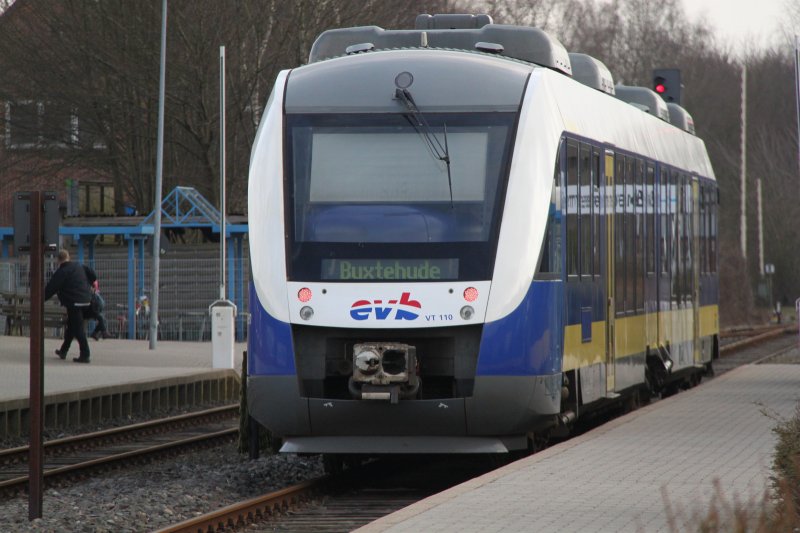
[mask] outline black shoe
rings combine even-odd
[[[55,353],[59,358],[63,360],[66,359],[67,353],[64,351],[63,353],[60,349],[56,349],[55,352]]]
[[[90,358],[88,357],[76,357],[78,358],[73,358],[73,361],[79,363],[90,363]]]
[[[103,339],[108,339],[113,337],[106,331],[103,331],[102,334],[101,333]]]
[[[100,334],[97,332],[95,332],[90,335],[95,341],[98,341],[99,339]]]

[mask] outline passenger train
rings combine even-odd
[[[327,454],[456,453],[504,453],[532,448],[540,437],[570,428],[581,417],[598,409],[669,393],[698,382],[718,356],[717,185],[703,141],[695,136],[691,115],[645,88],[615,85],[608,69],[592,56],[568,53],[558,41],[536,28],[493,24],[487,15],[419,15],[413,30],[386,30],[373,26],[328,30],[315,40],[308,65],[280,72],[266,106],[253,147],[249,178],[249,241],[252,267],[247,388],[248,414],[282,440],[282,452]]]

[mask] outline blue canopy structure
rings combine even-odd
[[[98,235],[120,235],[128,244],[128,265],[139,265],[136,269],[128,268],[128,293],[127,312],[128,338],[135,338],[135,314],[137,287],[141,292],[144,288],[145,239],[154,234],[155,210],[145,217],[101,217],[81,220],[79,225],[62,222],[59,231],[60,235],[71,236],[78,246],[78,261],[94,266],[95,242]],[[220,233],[222,218],[220,212],[194,188],[178,186],[166,196],[161,203],[161,229],[209,228],[213,233]],[[227,297],[240,309],[244,308],[243,240],[248,231],[248,223],[231,223],[226,220],[226,229],[228,269]],[[13,228],[0,227],[2,242],[1,257],[8,258],[13,247]],[[237,321],[236,339],[242,340],[244,336],[244,321],[241,316]],[[88,262],[85,256],[88,251]],[[136,280],[135,271],[139,274]]]

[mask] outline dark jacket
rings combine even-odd
[[[54,294],[58,295],[59,300],[63,306],[69,306],[76,303],[81,304],[87,304],[91,301],[90,278],[93,278],[91,282],[97,279],[93,270],[89,267],[76,262],[67,261],[69,262],[62,263],[52,276],[45,288],[45,300],[51,298]]]

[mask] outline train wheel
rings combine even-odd
[[[637,389],[627,397],[624,402],[623,407],[623,413],[629,413],[638,409],[641,405],[640,393],[638,389]]]
[[[682,382],[678,381],[674,382],[668,384],[663,387],[661,394],[661,398],[666,398],[672,396],[676,394],[681,390],[681,386]]]
[[[322,458],[323,460],[323,467],[326,474],[331,475],[337,475],[341,474],[344,469],[344,460],[342,456],[337,454],[323,454]]]

